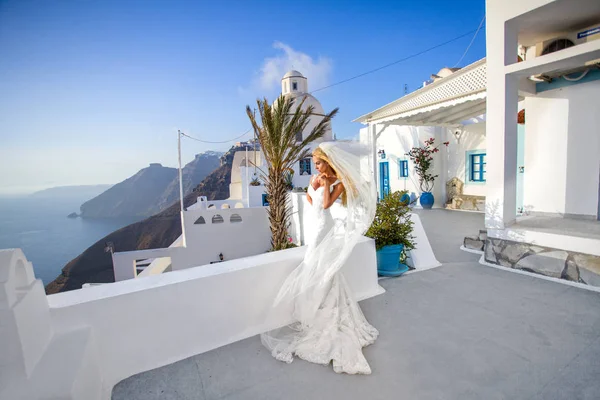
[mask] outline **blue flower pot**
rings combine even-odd
[[[431,209],[434,203],[434,197],[432,193],[430,192],[423,192],[420,198],[420,202],[421,206],[425,209]]]
[[[400,200],[403,203],[408,204],[406,205],[410,204],[411,200],[410,195],[407,194],[409,193],[404,193],[406,194],[403,194]]]
[[[417,198],[416,194],[413,192],[411,192],[410,197],[410,206],[413,207],[416,202]]]
[[[408,271],[409,267],[399,262],[400,256],[403,249],[403,244],[399,244],[397,245],[389,245],[384,247],[376,252],[378,273],[379,276],[398,276]]]

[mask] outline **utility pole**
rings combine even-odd
[[[181,151],[181,138],[182,134],[180,130],[178,130],[178,150],[179,182],[180,202],[180,206],[181,210],[180,213],[182,233],[182,237],[183,247],[186,247],[186,239],[184,223],[184,211],[186,211],[184,207],[183,186],[182,172]]]
[[[256,178],[256,161],[257,163],[256,154],[256,145],[257,139],[256,132],[255,130],[253,134],[254,138],[254,142],[253,146],[254,154],[254,175]],[[253,109],[254,117],[255,122],[256,120],[256,108]]]

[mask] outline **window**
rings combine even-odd
[[[407,178],[408,176],[408,160],[399,160],[399,177],[402,178]]]
[[[300,160],[299,167],[299,171],[300,175],[311,175],[311,160],[310,158],[307,158]]]
[[[486,153],[473,153],[469,155],[470,169],[469,168],[470,173],[469,180],[473,182],[485,182],[486,180],[485,173],[486,175]]]
[[[297,142],[301,142],[303,139],[303,137],[302,132],[297,132],[296,135],[296,140]]]
[[[292,89],[293,91],[297,91],[298,90],[298,86],[297,82],[294,81],[292,84]]]

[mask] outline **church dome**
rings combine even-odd
[[[283,76],[282,80],[288,78],[296,77],[301,78],[305,78],[299,71],[295,70],[290,70]]]
[[[301,140],[325,117],[325,112],[319,100],[308,92],[308,79],[298,71],[294,70],[290,70],[282,77],[282,94],[285,98],[292,99],[294,103],[290,111],[291,113],[295,112],[302,102],[302,111],[306,111],[311,105],[313,108],[313,115],[310,119],[310,123],[303,132],[298,132],[297,136],[297,140]],[[326,129],[324,137],[317,141],[328,140],[332,140],[331,126]],[[278,100],[273,103],[273,107],[276,107]]]
[[[313,113],[317,115],[324,115],[325,113],[320,101],[310,94],[306,93],[289,93],[284,96],[289,97],[294,100],[294,105],[293,110],[295,111],[296,107],[300,105],[300,104],[304,99],[304,103],[302,105],[302,110],[304,111],[308,109],[308,107],[312,105],[314,108]]]

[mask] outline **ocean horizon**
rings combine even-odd
[[[79,212],[79,208],[88,198],[46,198],[42,199],[29,196],[0,197],[0,249],[15,248],[21,248],[29,261],[33,263],[35,274],[46,285],[59,276],[63,267],[69,262],[99,240],[114,231],[142,219],[138,218],[93,219],[67,218],[68,213]]]

